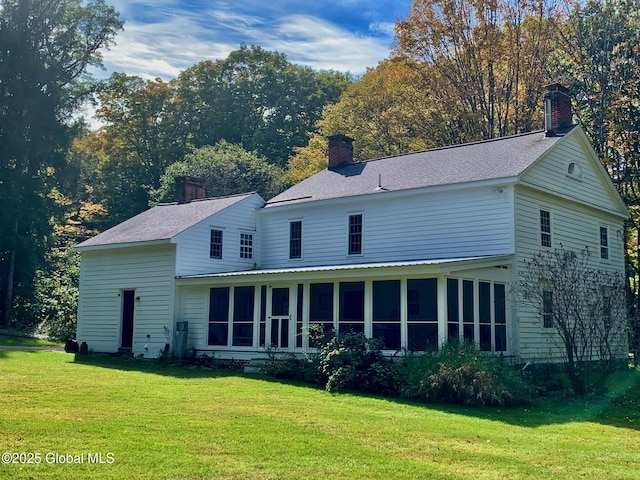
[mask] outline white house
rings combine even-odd
[[[219,198],[182,201],[153,208],[77,246],[82,256],[77,339],[96,351],[113,352],[124,349],[152,358],[173,339],[176,322],[188,322],[188,347],[213,352],[220,358],[249,359],[262,355],[267,344],[289,352],[306,352],[311,346],[305,333],[311,323],[341,331],[354,330],[382,339],[388,352],[435,349],[453,337],[475,342],[483,350],[501,353],[518,361],[543,361],[554,357],[555,329],[546,327],[539,312],[520,306],[508,296],[508,285],[516,279],[523,260],[536,251],[563,247],[597,252],[591,266],[624,273],[623,226],[628,212],[581,128],[571,125],[570,103],[562,86],[552,85],[545,98],[548,109],[545,131],[353,163],[351,138],[339,135],[330,138],[329,167],[266,202],[256,193]]]

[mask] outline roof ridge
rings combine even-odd
[[[372,159],[364,160],[360,162],[355,162],[349,165],[360,163],[366,163],[412,155],[416,154],[434,152],[454,149],[464,147],[495,142],[510,139],[537,134],[544,133],[544,129],[535,131],[527,132],[500,137],[469,142],[458,144],[413,151],[389,156]]]
[[[167,206],[178,205],[191,204],[189,203],[208,201],[225,199],[229,198],[245,196],[249,196],[258,192],[252,191],[250,192],[240,193],[236,194],[232,194],[214,197],[210,197],[195,199],[191,200],[187,202],[160,202],[155,206]]]

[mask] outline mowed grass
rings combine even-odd
[[[584,479],[640,479],[640,371],[625,372],[616,376],[613,389],[606,395],[568,402],[547,401],[535,407],[512,409],[471,409],[413,404],[387,399],[346,394],[332,394],[306,386],[275,382],[257,375],[245,375],[227,371],[166,367],[150,362],[91,357],[79,364],[65,352],[0,352],[0,452],[31,453],[41,456],[40,464],[0,464],[0,478],[199,479]],[[60,463],[65,453],[75,457],[79,464]],[[94,463],[102,453],[103,464]]]

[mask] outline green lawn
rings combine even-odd
[[[0,346],[24,346],[29,347],[60,346],[64,345],[64,343],[30,337],[22,337],[18,336],[4,335],[0,334]]]
[[[0,452],[31,453],[30,459],[40,464],[0,464],[0,478],[227,479],[565,479],[640,479],[640,370],[618,375],[612,393],[588,400],[552,402],[524,409],[472,409],[420,405],[372,397],[328,393],[314,388],[271,381],[260,376],[196,369],[163,367],[154,363],[91,357],[81,364],[63,352],[0,352]],[[67,453],[82,464],[61,464]]]

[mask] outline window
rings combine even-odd
[[[606,227],[600,227],[600,255],[602,259],[608,259],[608,232]]]
[[[291,221],[290,224],[290,246],[289,259],[298,259],[302,258],[302,221]]]
[[[581,172],[580,166],[576,163],[575,162],[571,162],[568,166],[567,172],[569,176],[574,177],[572,178],[580,179],[582,175]]]
[[[364,333],[364,282],[341,282],[339,285],[339,333],[352,331],[358,333]]]
[[[540,210],[540,220],[541,242],[541,246],[546,247],[551,247],[551,230],[550,211]]]
[[[449,341],[459,339],[459,333],[460,329],[459,324],[459,309],[458,292],[459,288],[457,279],[447,279],[447,311],[448,333],[447,337]]]
[[[495,351],[506,351],[506,292],[505,285],[496,283],[494,286],[494,307],[495,329]]]
[[[413,279],[407,280],[408,332],[408,350],[413,351],[434,351],[438,349],[437,296],[437,279],[433,278],[429,279]]]
[[[349,215],[348,253],[350,255],[357,255],[362,254],[362,233],[363,219],[361,213],[356,215]]]
[[[265,346],[266,340],[266,309],[267,291],[267,287],[263,285],[260,291],[260,315],[259,338],[259,346]]]
[[[240,258],[247,259],[253,259],[253,235],[249,233],[240,233]]]
[[[475,341],[475,285],[473,280],[463,280],[463,337],[464,341],[472,343]]]
[[[373,281],[373,305],[372,334],[373,338],[379,338],[383,340],[383,349],[397,350],[401,349],[400,306],[400,280]]]
[[[234,287],[234,294],[233,329],[232,346],[251,346],[253,343],[253,325],[254,303],[254,286],[245,286],[243,287]]]
[[[229,321],[228,323],[229,297],[229,287],[224,287],[220,288],[210,288],[209,317],[208,345],[227,345],[228,341]]]
[[[553,328],[553,292],[550,290],[543,290],[542,295],[542,306],[543,328]]]
[[[485,351],[491,351],[491,284],[487,282],[479,282],[478,294],[479,298],[479,342],[480,350]]]
[[[303,284],[297,284],[297,298],[296,321],[296,347],[300,349],[303,345],[303,299],[304,291]]]
[[[310,302],[309,321],[310,325],[316,324],[321,326],[325,334],[328,334],[334,327],[333,301],[334,291],[334,283],[317,283],[310,285]],[[310,346],[313,347],[318,346],[311,341]]]
[[[212,229],[210,239],[210,258],[215,259],[222,259],[222,246],[223,232],[220,230]]]

